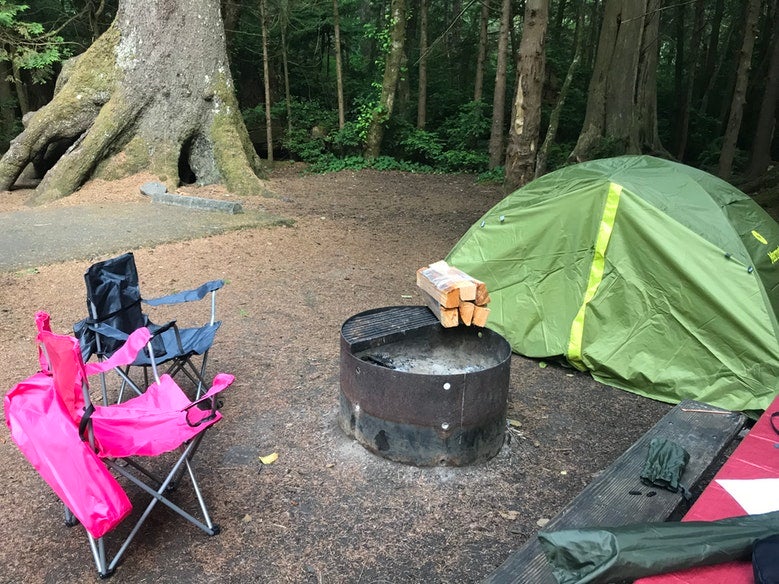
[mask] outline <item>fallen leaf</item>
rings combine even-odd
[[[268,465],[274,463],[278,458],[279,454],[275,452],[265,456],[260,456],[259,459],[264,465]]]
[[[511,419],[507,419],[507,424],[508,422],[509,426],[514,427],[516,428],[521,427],[522,423],[517,420]]]
[[[546,518],[541,518],[536,522],[538,526],[543,528],[544,527],[549,523],[550,519]]]
[[[513,510],[508,511],[504,511],[500,510],[498,512],[501,517],[507,520],[513,520],[517,519],[519,513],[518,512]]]
[[[543,361],[542,361],[540,362],[539,363],[539,368],[545,368],[547,367],[547,363]]]

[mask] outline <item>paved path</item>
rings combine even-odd
[[[144,202],[133,202],[46,209],[32,209],[0,214],[0,271],[15,271],[63,261],[90,258],[168,242],[204,237],[235,229],[279,223],[279,219],[255,211],[233,215]]]

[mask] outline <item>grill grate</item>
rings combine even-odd
[[[347,320],[342,327],[342,336],[352,351],[358,351],[392,342],[403,337],[409,332],[440,324],[435,315],[426,306],[399,306],[358,314]]]

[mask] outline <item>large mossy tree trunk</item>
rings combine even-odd
[[[239,112],[228,63],[219,0],[120,0],[116,17],[110,28],[65,71],[52,101],[32,115],[23,130],[0,161],[0,189],[8,190],[31,161],[44,153],[49,146],[67,140],[73,144],[45,174],[35,192],[34,204],[68,196],[91,178],[113,179],[141,171],[150,171],[171,189],[178,186],[182,178],[202,184],[223,183],[234,194],[264,194],[263,171]]]
[[[589,87],[585,119],[579,138],[570,158],[579,161],[606,156],[647,152],[664,153],[657,130],[656,101],[657,31],[659,0],[605,0],[604,15],[594,68]]]

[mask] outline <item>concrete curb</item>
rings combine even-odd
[[[151,196],[153,203],[157,203],[180,206],[205,210],[222,212],[230,214],[236,214],[244,212],[240,203],[189,196],[164,193]]]
[[[215,211],[230,214],[237,214],[243,212],[241,203],[208,199],[205,198],[173,194],[168,193],[164,184],[152,182],[141,184],[140,190],[143,195],[150,196],[153,203],[157,203],[211,211]]]

